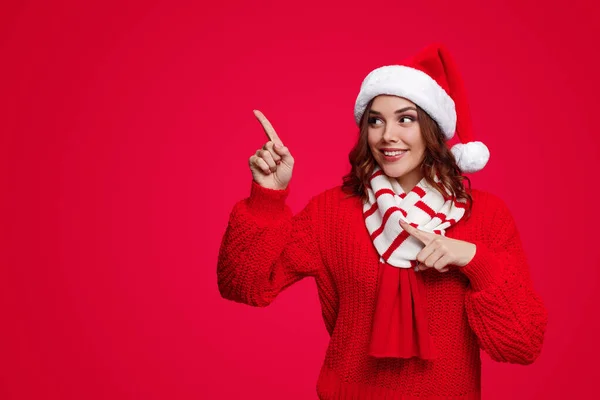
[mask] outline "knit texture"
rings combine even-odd
[[[467,266],[442,273],[430,269],[422,273],[427,295],[427,314],[430,332],[440,353],[436,360],[406,359],[379,359],[368,355],[370,332],[376,301],[379,256],[365,227],[360,199],[343,193],[340,187],[330,189],[312,198],[305,208],[294,217],[285,202],[289,192],[266,189],[252,182],[250,197],[234,205],[220,249],[217,268],[218,288],[224,298],[262,308],[271,303],[282,290],[305,277],[313,277],[316,283],[325,326],[331,337],[317,385],[319,399],[479,399],[481,366],[479,348],[483,349],[496,361],[523,364],[531,364],[540,354],[547,322],[547,312],[541,299],[532,286],[527,263],[514,220],[502,201],[489,193],[473,190],[473,214],[446,231],[446,236],[475,243],[478,252]]]

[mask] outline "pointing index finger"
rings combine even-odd
[[[403,229],[412,236],[419,240],[425,244],[429,243],[429,236],[427,232],[422,231],[419,229],[414,227],[405,221],[401,220],[400,219],[400,224]]]
[[[254,114],[261,124],[269,140],[281,145],[283,144],[281,140],[277,134],[269,120],[265,117],[263,113],[258,110],[254,110]]]

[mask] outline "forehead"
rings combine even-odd
[[[371,108],[379,112],[384,112],[389,111],[393,113],[395,110],[411,106],[415,107],[414,103],[402,97],[391,95],[380,95],[374,98]]]

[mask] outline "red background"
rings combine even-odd
[[[595,397],[599,351],[597,205],[599,61],[595,52],[599,15],[593,1],[546,2],[496,1],[335,2],[310,0],[301,2],[263,1],[169,2],[165,1],[125,2],[3,2],[0,17],[1,248],[0,255],[0,399],[316,399],[314,387],[328,341],[313,281],[306,280],[288,289],[271,306],[259,310],[220,299],[216,284],[216,259],[231,207],[250,192],[247,158],[266,141],[251,109],[264,110],[297,160],[289,204],[297,213],[312,195],[339,183],[348,168],[347,155],[357,135],[351,112],[361,81],[371,69],[403,59],[432,41],[444,41],[454,53],[466,81],[477,135],[492,151],[488,168],[472,177],[473,184],[503,197],[516,217],[529,258],[535,286],[545,301],[551,317],[541,358],[529,367],[494,363],[484,354],[483,389],[485,399],[554,399]]]

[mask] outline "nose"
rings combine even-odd
[[[399,141],[399,132],[394,125],[395,124],[387,124],[385,128],[382,137],[384,141],[388,142],[392,142],[394,143]]]

